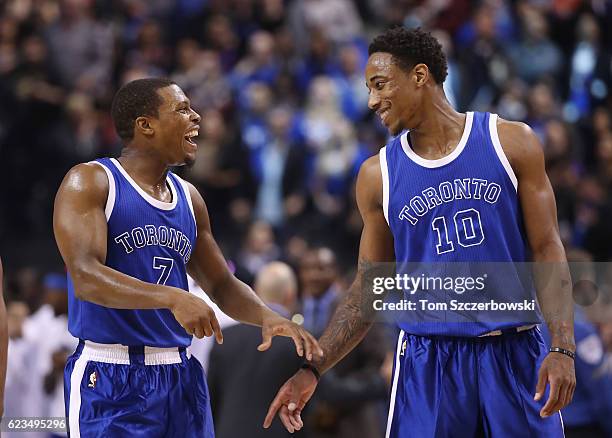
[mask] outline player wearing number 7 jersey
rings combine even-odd
[[[214,433],[207,390],[201,365],[188,352],[192,337],[214,336],[221,344],[222,334],[214,314],[204,301],[188,292],[187,273],[191,275],[225,313],[238,320],[263,327],[260,352],[269,348],[273,335],[293,337],[298,354],[310,359],[321,353],[316,340],[301,328],[270,310],[251,289],[231,274],[212,236],[206,207],[202,198],[194,187],[169,171],[169,167],[193,163],[197,148],[194,138],[198,133],[200,118],[181,89],[171,81],[160,79],[142,79],[125,84],[116,94],[112,108],[113,121],[124,146],[119,159],[105,158],[77,166],[68,172],[57,193],[54,212],[55,238],[69,273],[69,330],[80,340],[77,350],[68,360],[65,371],[65,397],[70,436],[213,437]]]
[[[393,28],[373,40],[365,73],[370,105],[395,138],[362,165],[357,182],[357,203],[364,222],[356,278],[320,340],[325,358],[309,363],[281,387],[263,424],[266,428],[277,411],[288,430],[301,429],[300,412],[316,388],[317,379],[359,343],[371,325],[373,302],[377,297],[366,284],[366,270],[377,262],[397,262],[398,273],[408,261],[431,267],[436,262],[448,267],[471,262],[506,262],[505,268],[515,269],[513,262],[552,262],[557,264],[557,277],[546,283],[538,283],[537,296],[556,351],[548,352],[537,329],[518,320],[473,319],[462,322],[445,318],[416,321],[401,317],[386,436],[395,438],[550,437],[563,437],[560,409],[570,403],[575,385],[573,357],[574,344],[571,284],[563,248],[559,237],[554,196],[545,171],[541,146],[528,125],[502,120],[490,113],[457,113],[447,101],[442,86],[447,74],[446,60],[439,43],[427,32]],[[516,277],[495,287],[510,301],[525,294],[536,295],[532,283],[524,284]],[[549,396],[543,395],[549,385]]]

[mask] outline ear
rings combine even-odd
[[[154,131],[154,130],[152,126],[148,117],[142,116],[138,117],[135,121],[135,129],[139,131],[144,135],[149,136],[153,135]]]
[[[415,79],[417,87],[422,86],[426,84],[430,76],[430,72],[426,64],[421,63],[416,65],[413,69]]]

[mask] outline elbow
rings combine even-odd
[[[531,247],[534,261],[565,261],[565,251],[559,236],[555,236],[548,239],[538,242]]]
[[[95,279],[96,277],[95,270],[92,266],[86,265],[73,266],[69,271],[69,272],[73,285],[74,294],[76,298],[81,300],[90,301],[91,297],[95,294]]]

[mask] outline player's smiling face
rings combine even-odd
[[[156,91],[163,100],[158,109],[158,118],[151,122],[158,138],[159,151],[163,153],[169,165],[193,164],[195,160],[197,149],[195,138],[198,134],[199,129],[200,115],[191,108],[189,100],[178,85],[172,85]]]
[[[419,106],[420,94],[420,88],[417,84],[416,77],[413,70],[407,71],[399,66],[390,53],[376,52],[369,57],[365,72],[366,85],[369,91],[369,97],[368,104],[369,108],[375,111],[392,135],[396,135],[405,129],[411,128],[411,122]]]

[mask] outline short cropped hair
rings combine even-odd
[[[368,51],[370,55],[377,52],[389,53],[402,69],[408,70],[421,63],[427,65],[434,79],[437,84],[442,84],[445,80],[447,76],[447,61],[441,45],[429,32],[426,32],[419,28],[409,29],[399,26],[388,29],[382,34],[375,37],[369,46]]]
[[[120,138],[124,141],[128,142],[133,139],[135,122],[138,117],[145,116],[158,117],[158,107],[162,104],[162,99],[157,92],[157,90],[175,84],[175,82],[165,78],[148,78],[131,81],[122,86],[114,96],[111,109],[111,114],[116,131]]]

